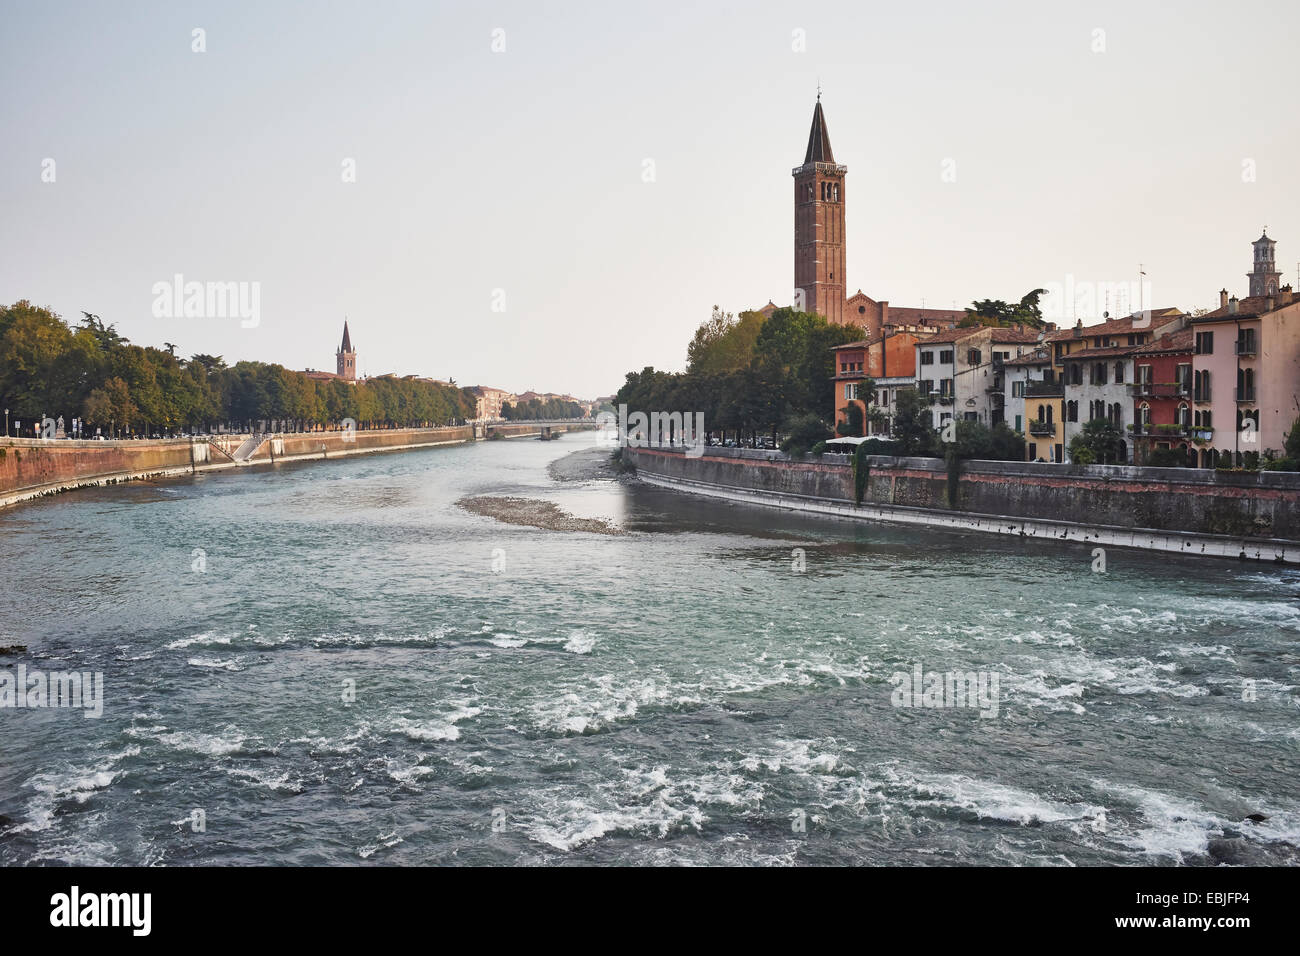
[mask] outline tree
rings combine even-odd
[[[1037,288],[1024,295],[1018,304],[1013,305],[1001,300],[976,300],[966,310],[966,317],[957,324],[961,327],[998,326],[1008,327],[1019,324],[1031,328],[1043,328],[1044,322],[1039,303],[1042,295],[1046,294],[1047,289]]]
[[[1089,420],[1080,432],[1070,440],[1069,449],[1071,459],[1075,464],[1112,463],[1123,463],[1122,438],[1118,429],[1107,418]]]
[[[780,448],[797,458],[803,456],[815,445],[832,437],[828,424],[820,417],[814,413],[806,413],[796,417],[790,422],[787,429],[787,436]]]
[[[864,429],[864,418],[862,407],[858,402],[852,401],[846,406],[845,413],[846,420],[840,423],[837,430],[841,436],[852,437],[861,437]]]
[[[85,401],[82,408],[82,416],[87,423],[105,428],[126,426],[132,421],[138,418],[138,410],[131,399],[127,383],[119,378],[110,378],[101,387],[92,391]]]
[[[756,342],[764,320],[763,314],[756,312],[742,312],[738,319],[730,313],[725,313],[715,305],[710,319],[698,327],[687,349],[688,374],[708,376],[736,371],[749,365],[753,358]]]
[[[894,423],[894,437],[899,443],[903,455],[912,456],[923,456],[931,454],[935,450],[937,437],[931,424],[931,413],[929,405],[923,397],[912,388],[897,390]]]

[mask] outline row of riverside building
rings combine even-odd
[[[1221,289],[1217,308],[1193,315],[1176,308],[1154,309],[1071,329],[885,325],[866,339],[835,348],[835,414],[837,425],[848,422],[848,406],[858,404],[866,434],[890,435],[900,389],[915,389],[928,401],[936,430],[952,419],[1006,424],[1025,436],[1025,460],[1068,463],[1070,441],[1090,420],[1107,419],[1121,432],[1125,462],[1145,465],[1156,448],[1180,450],[1188,467],[1241,466],[1249,453],[1282,455],[1287,435],[1300,412],[1300,301],[1275,269],[1274,241],[1265,234],[1256,242],[1248,296],[1238,299]],[[874,384],[874,395],[861,387],[867,378]]]
[[[976,420],[990,426],[1003,422],[1025,436],[1025,459],[1067,463],[1070,441],[1091,419],[1109,419],[1122,434],[1124,461],[1145,465],[1156,448],[1179,449],[1190,466],[1242,465],[1250,453],[1282,455],[1287,434],[1300,409],[1300,304],[1276,267],[1275,242],[1265,234],[1255,241],[1247,296],[1238,299],[1221,289],[1217,308],[1190,314],[1176,308],[1155,309],[1067,329],[960,327],[966,311],[892,306],[860,292],[847,296],[846,247],[847,166],[836,161],[819,92],[802,165],[793,168],[795,308],[824,315],[831,324],[860,326],[867,338],[835,348],[834,405],[837,426],[848,421],[848,406],[860,406],[866,434],[890,434],[899,390],[914,389],[927,397],[935,429],[952,419]],[[770,301],[757,311],[769,315],[778,307]],[[874,384],[874,394],[861,387],[867,378]]]

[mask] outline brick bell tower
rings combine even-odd
[[[844,325],[845,287],[845,179],[847,167],[835,163],[818,91],[804,163],[792,170],[795,187],[795,241],[794,284],[804,295],[804,311],[822,314],[831,324]]]
[[[342,378],[348,380],[356,380],[357,371],[356,364],[356,353],[351,344],[347,321],[346,318],[341,345],[336,354],[337,374]]]

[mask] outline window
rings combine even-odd
[[[1014,418],[1014,430],[1018,432],[1023,432],[1022,421],[1022,416],[1016,415]]]
[[[1213,331],[1196,332],[1194,354],[1213,354]]]
[[[938,361],[942,364],[952,364],[954,352],[952,349],[940,350]]]
[[[1176,423],[1185,428],[1189,426],[1191,422],[1190,417],[1190,407],[1185,403],[1180,403],[1177,410],[1176,417]]]
[[[1149,426],[1151,421],[1151,410],[1149,404],[1143,403],[1138,410],[1138,423],[1144,427]]]
[[[1074,385],[1082,385],[1082,366],[1078,363],[1071,363],[1069,367],[1069,384]]]
[[[1183,395],[1190,393],[1192,388],[1192,367],[1190,363],[1179,363],[1176,368],[1176,377],[1178,392]]]
[[[929,365],[933,364],[934,357],[934,353],[930,351],[921,351],[921,365]]]
[[[879,404],[884,405],[889,405],[889,394],[888,390],[882,390],[880,393],[881,398]]]
[[[844,385],[844,400],[855,400],[857,397],[857,383],[849,383]]]
[[[1195,371],[1193,374],[1193,402],[1207,402],[1211,401],[1210,371]]]
[[[1237,401],[1255,401],[1255,387],[1254,370],[1250,368],[1240,369],[1239,367],[1237,374]]]
[[[1021,381],[1012,381],[1012,397],[1024,397],[1025,382]]]
[[[1118,385],[1124,384],[1124,363],[1121,361],[1117,361],[1114,365],[1114,383]]]
[[[1073,400],[1066,403],[1066,413],[1065,420],[1068,422],[1078,422],[1078,402]]]
[[[982,354],[980,349],[973,348],[968,349],[967,360],[967,365],[977,366],[981,364],[982,358]]]
[[[918,387],[922,395],[929,395],[933,390],[933,380],[926,379],[918,381]]]
[[[1095,385],[1103,385],[1107,384],[1107,373],[1105,363],[1099,362],[1093,364],[1091,368],[1090,384]]]
[[[942,379],[940,382],[940,395],[950,397],[954,394],[953,387],[953,379]]]
[[[1137,367],[1138,382],[1142,385],[1150,385],[1152,381],[1152,365],[1141,365]]]

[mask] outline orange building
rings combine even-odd
[[[877,337],[846,344],[833,349],[835,374],[833,380],[836,427],[848,423],[849,406],[856,405],[863,413],[863,434],[886,434],[890,433],[897,389],[914,387],[916,355],[915,345],[935,333],[935,329],[914,326],[906,328],[888,328]],[[866,393],[861,387],[865,379],[871,379],[875,394]],[[881,410],[875,422],[871,421],[873,408]]]

